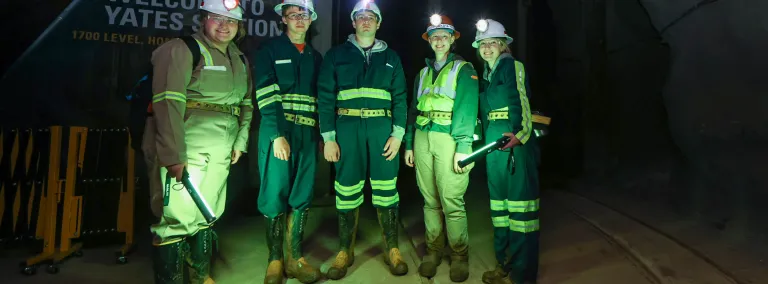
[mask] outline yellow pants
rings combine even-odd
[[[188,161],[187,168],[192,184],[196,186],[200,193],[218,218],[223,214],[226,201],[226,190],[231,161],[231,155],[239,127],[237,117],[227,114],[196,110],[188,110],[189,117],[185,124],[185,139]],[[176,242],[199,231],[208,227],[207,223],[187,191],[181,184],[172,180],[168,206],[164,206],[164,187],[167,169],[158,165],[154,136],[149,134],[155,132],[154,120],[150,117],[147,121],[145,134],[142,146],[149,173],[150,193],[150,204],[154,215],[159,218],[158,222],[151,226],[151,230],[155,237],[154,244],[158,245]]]
[[[469,181],[469,171],[462,174],[455,173],[453,169],[456,143],[450,134],[416,129],[414,140],[414,148],[416,175],[417,183],[425,201],[424,209],[427,245],[429,250],[441,252],[444,246],[444,233],[447,232],[449,244],[455,254],[466,255],[468,244],[468,232],[464,197]]]

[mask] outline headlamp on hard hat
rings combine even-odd
[[[489,25],[487,20],[481,19],[476,23],[476,27],[479,31],[483,33],[487,31]]]
[[[430,18],[430,24],[433,26],[437,26],[441,24],[442,24],[442,17],[438,14],[433,14]]]
[[[235,9],[237,8],[239,4],[239,0],[223,0],[224,7],[228,10],[230,11]]]

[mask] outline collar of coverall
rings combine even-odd
[[[215,47],[212,43],[212,42],[205,34],[203,30],[204,29],[199,29],[197,33],[194,34],[194,36],[197,36],[197,39],[202,40],[204,44],[209,51],[211,50],[215,50],[219,52],[221,52],[219,49],[215,48]],[[229,43],[227,50],[230,54],[237,56],[244,54],[237,46],[234,42],[235,41],[233,41]]]
[[[379,52],[381,52],[387,49],[388,47],[387,43],[382,40],[376,39],[375,38],[373,47],[371,50],[372,53]],[[362,52],[364,53],[363,49],[358,44],[356,39],[355,34],[352,34],[348,36],[348,42],[350,42]]]
[[[514,58],[511,54],[507,53],[502,53],[497,59],[494,65],[489,72],[488,64],[486,61],[484,64],[484,73],[483,75],[484,79],[489,80],[492,76],[496,70],[496,69],[502,60],[502,59],[509,58],[514,59]]]
[[[457,54],[450,52],[449,52],[446,58],[444,65],[446,65],[455,60],[463,60],[465,61],[463,57]],[[436,58],[429,57],[425,59],[426,64],[432,68],[433,70],[434,68],[434,63],[436,62]]]

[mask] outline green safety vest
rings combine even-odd
[[[433,68],[427,66],[421,70],[417,98],[418,102],[417,109],[422,112],[429,112],[433,111],[444,112],[452,112],[456,95],[457,82],[459,70],[468,62],[461,60],[454,60],[443,67],[439,73],[436,80],[432,83],[433,73]],[[416,123],[421,126],[427,125],[430,121],[440,125],[451,125],[451,119],[441,118],[430,118],[420,115],[416,119]]]

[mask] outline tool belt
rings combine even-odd
[[[284,113],[284,115],[285,119],[296,124],[300,125],[304,125],[312,127],[316,126],[316,120],[312,118],[306,117],[301,115],[297,115],[288,113]]]
[[[444,119],[451,120],[452,118],[452,112],[436,111],[429,111],[425,112],[421,112],[421,114],[420,115],[425,117],[431,120],[436,119]]]
[[[340,108],[336,111],[338,115],[353,116],[364,118],[377,117],[381,117],[385,116],[392,117],[391,110],[379,109],[364,109],[366,108],[358,109],[352,109]]]
[[[240,107],[238,106],[224,105],[212,103],[198,102],[199,101],[188,100],[186,105],[187,109],[194,109],[224,113],[230,114],[236,116],[240,116]]]
[[[508,112],[506,111],[493,111],[488,114],[488,120],[492,121],[494,120],[509,119]],[[539,123],[545,125],[549,125],[551,121],[551,119],[552,118],[537,114],[532,114],[532,122],[535,123]]]

